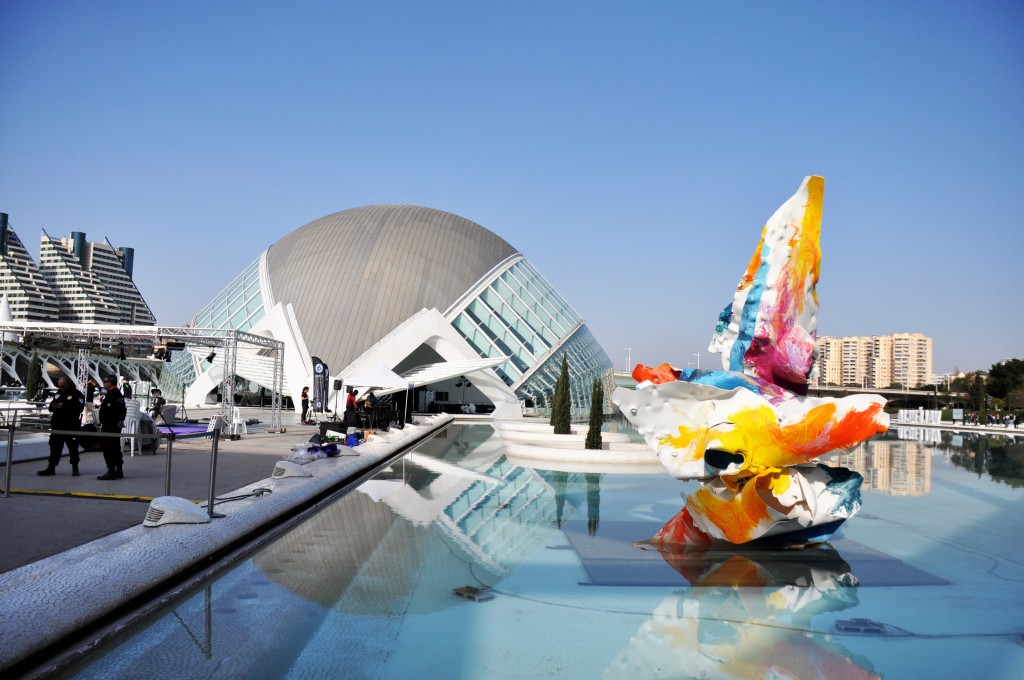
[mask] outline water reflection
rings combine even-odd
[[[831,592],[847,593],[850,589],[835,583],[832,576],[823,573],[820,580],[808,586],[759,589],[743,588],[706,588],[676,592],[666,596],[613,660],[603,678],[667,677],[740,678],[879,678],[870,661],[860,657],[836,641],[814,632],[808,623],[811,613],[842,610],[855,604],[829,596]]]
[[[952,438],[948,445],[941,446],[947,453],[951,462],[956,466],[976,473],[979,477],[986,472],[995,481],[1016,488],[1024,487],[1024,439],[1001,435],[989,435],[977,433],[966,433]]]
[[[688,548],[657,553],[635,549],[632,542],[650,535],[662,510],[680,498],[673,479],[535,470],[511,464],[490,426],[452,427],[353,492],[325,508],[217,579],[171,605],[166,612],[76,670],[84,677],[408,677],[402,672],[417,667],[426,676],[483,677],[496,669],[487,659],[502,659],[501,669],[514,678],[525,655],[556,659],[550,668],[570,668],[574,659],[594,660],[582,676],[631,677],[878,677],[872,663],[860,655],[868,642],[821,632],[832,627],[830,613],[854,609],[843,618],[910,621],[930,630],[958,629],[959,623],[944,621],[930,602],[984,611],[961,627],[983,627],[999,617],[1000,606],[954,597],[976,582],[999,578],[999,601],[1009,608],[1022,602],[1014,571],[1020,563],[1018,544],[1003,539],[971,544],[965,553],[954,550],[966,541],[932,540],[866,517],[857,540],[797,550]],[[974,434],[943,433],[938,443],[899,439],[899,433],[866,442],[842,456],[865,477],[865,487],[894,497],[880,499],[908,517],[927,504],[898,496],[923,496],[931,492],[933,467],[937,494],[959,491],[958,478],[987,475],[1004,486],[1021,487],[1024,449],[1020,440]],[[601,628],[600,645],[581,633],[556,645],[537,630],[563,631],[563,621],[578,619],[581,603],[589,607],[587,626]],[[467,585],[497,586],[499,597],[479,605],[453,596],[452,590]],[[880,654],[872,659],[885,673],[914,666]],[[610,579],[580,577],[603,559]],[[1003,530],[985,516],[985,532]],[[961,562],[969,577],[953,581]],[[423,658],[430,653],[444,660],[433,666]],[[970,597],[984,597],[991,589],[977,587]],[[976,643],[959,643],[958,652],[970,652]],[[928,578],[915,565],[947,578]],[[988,555],[999,559],[1000,570],[992,570]],[[1004,499],[1010,517],[1016,500]]]
[[[863,477],[862,491],[872,491],[895,495],[918,496],[929,493],[931,486],[931,463],[930,446],[920,442],[881,438],[877,438],[859,444],[848,452],[839,453],[836,458],[840,465],[859,472]]]
[[[886,435],[861,443],[848,452],[842,452],[837,455],[839,464],[860,472],[865,480],[862,489],[894,495],[921,496],[931,492],[933,455],[941,454],[955,466],[981,475],[987,473],[992,480],[1017,488],[1024,486],[1024,439],[1010,435],[975,433],[957,433],[929,428],[897,428]]]
[[[548,479],[554,493],[556,524],[557,528],[562,528],[565,517],[565,505],[570,492],[570,479],[578,483],[581,476],[585,485],[585,496],[588,534],[592,536],[596,535],[600,522],[600,481],[603,474],[597,473],[570,473],[562,471],[539,471],[538,474]]]

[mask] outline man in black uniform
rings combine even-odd
[[[99,420],[102,433],[120,433],[123,426],[126,413],[126,407],[122,395],[118,389],[115,378],[111,376],[106,376],[103,381],[106,391],[101,401],[99,409]],[[121,447],[121,439],[117,437],[101,437],[104,460],[107,466],[107,473],[96,478],[100,480],[111,480],[123,478],[123,453]]]
[[[78,431],[85,400],[82,394],[67,377],[62,375],[58,381],[58,392],[48,405],[48,409],[51,413],[51,421],[50,425],[52,430]],[[79,451],[76,435],[51,434],[49,438],[49,456],[47,469],[37,471],[39,476],[51,476],[55,474],[65,445],[68,449],[73,476],[79,476]]]

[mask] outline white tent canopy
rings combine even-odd
[[[381,361],[377,366],[365,372],[356,374],[342,375],[342,381],[346,386],[372,388],[390,388],[394,391],[403,390],[407,392],[412,386],[410,382],[390,369]],[[408,397],[405,401],[406,405],[403,415],[403,423],[408,419]]]
[[[397,374],[381,362],[375,367],[367,371],[358,374],[342,375],[342,380],[345,386],[375,388],[388,388],[407,389],[411,386],[410,381]]]

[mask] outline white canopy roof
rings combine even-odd
[[[434,383],[450,378],[493,367],[507,361],[508,357],[499,357],[497,358],[484,358],[473,360],[445,362],[423,365],[407,371],[403,377],[412,387]],[[381,395],[396,391],[396,389],[375,390],[376,394]]]
[[[375,367],[362,373],[341,376],[345,386],[377,388],[384,388],[396,390],[406,390],[412,386],[409,380],[397,374],[381,362]]]

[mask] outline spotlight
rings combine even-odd
[[[216,352],[215,351],[211,351],[209,355],[205,358],[207,362],[212,364],[213,361],[216,356]]]

